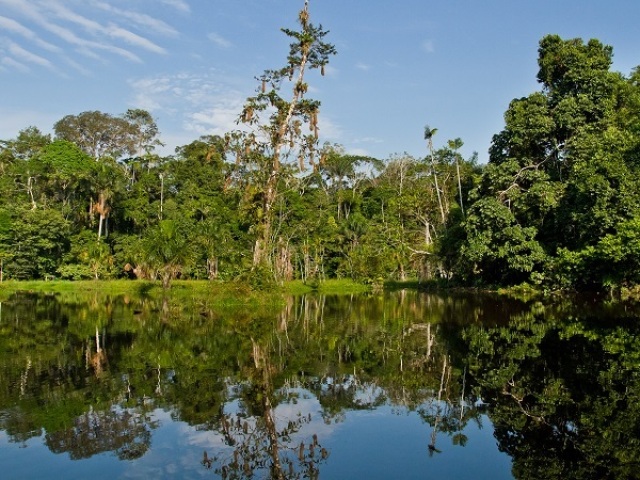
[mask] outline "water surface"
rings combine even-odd
[[[381,478],[529,479],[534,478],[640,478],[640,406],[638,322],[633,308],[571,298],[551,304],[511,301],[495,296],[441,295],[404,291],[364,295],[289,297],[284,306],[253,308],[240,305],[215,306],[208,298],[132,296],[15,294],[3,300],[0,309],[0,460],[3,478]]]

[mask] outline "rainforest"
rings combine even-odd
[[[50,134],[28,124],[13,138],[0,140],[0,460],[8,478],[321,478],[378,478],[607,479],[637,479],[640,454],[639,366],[640,224],[640,67],[627,75],[612,71],[613,48],[596,40],[545,35],[538,44],[538,90],[509,102],[502,129],[493,135],[487,163],[462,155],[463,138],[440,138],[436,118],[425,118],[423,155],[395,154],[385,159],[355,154],[338,144],[321,142],[321,101],[311,98],[337,50],[324,29],[311,21],[306,0],[295,29],[282,28],[291,45],[283,64],[256,77],[256,87],[237,114],[237,128],[220,135],[203,135],[163,156],[156,152],[165,144],[155,118],[146,110],[71,112],[54,123]]]
[[[524,286],[545,290],[633,291],[640,281],[640,174],[640,70],[627,75],[611,71],[613,48],[597,40],[565,39],[550,34],[539,41],[538,74],[539,90],[512,101],[504,115],[504,128],[494,134],[487,164],[460,155],[463,139],[439,139],[436,127],[424,126],[424,157],[398,154],[382,159],[350,154],[339,145],[318,142],[319,101],[308,97],[310,78],[318,83],[336,49],[324,39],[328,32],[312,24],[305,6],[298,19],[299,30],[282,29],[292,46],[283,67],[265,71],[257,80],[257,88],[238,115],[238,129],[223,135],[203,135],[166,157],[153,153],[163,140],[152,114],[139,108],[120,113],[88,111],[68,115],[56,122],[50,135],[28,125],[14,138],[0,141],[0,272],[2,280],[132,278],[161,281],[166,288],[176,279],[240,280],[259,286],[296,279],[312,285],[339,277],[372,284],[406,280],[450,286],[490,288]]]

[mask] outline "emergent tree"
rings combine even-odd
[[[283,164],[293,158],[298,157],[300,171],[308,163],[315,167],[318,141],[318,117],[320,101],[304,98],[309,88],[304,76],[310,69],[320,69],[323,74],[330,56],[336,53],[334,46],[322,40],[328,32],[310,22],[307,0],[298,16],[300,31],[283,28],[283,32],[292,40],[286,66],[278,69],[266,70],[258,79],[261,84],[256,95],[248,98],[238,121],[247,128],[227,135],[230,155],[235,156],[236,163],[253,172],[256,192],[260,199],[260,210],[256,216],[254,231],[256,236],[253,257],[253,268],[265,267],[271,270],[271,251],[275,242],[272,237],[273,207],[278,195],[278,185],[283,169]],[[303,128],[307,124],[310,134],[303,134]],[[268,119],[262,119],[260,115],[268,115]],[[290,88],[286,94],[284,86]]]

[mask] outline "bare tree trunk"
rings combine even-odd
[[[440,423],[442,419],[441,410],[441,406],[442,394],[445,387],[445,380],[447,368],[447,357],[445,354],[443,357],[443,365],[441,377],[440,387],[438,392],[437,401],[438,402],[437,409],[438,409],[435,420],[434,425],[431,436],[431,442],[429,445],[429,451],[436,451],[436,444],[437,430]]]
[[[433,151],[433,144],[430,138],[428,142],[430,153],[433,173],[434,181],[438,202],[439,207],[441,215],[442,222],[443,226],[446,222],[446,217],[439,186],[437,173],[435,167],[435,159]]]
[[[281,161],[282,149],[286,141],[286,134],[299,102],[303,91],[300,86],[304,84],[304,76],[309,54],[309,47],[302,49],[297,79],[294,85],[292,98],[286,115],[278,126],[278,130],[273,143],[274,149],[270,164],[270,174],[266,184],[264,202],[263,219],[254,250],[253,266],[255,267],[268,262],[271,242],[272,210],[274,204],[277,196],[277,186],[278,176],[281,166]],[[308,4],[306,0],[302,14],[307,14]]]
[[[27,181],[27,189],[30,199],[32,206],[32,210],[34,210],[37,208],[37,204],[36,204],[33,192],[33,182],[34,178],[33,177],[29,177]]]
[[[461,183],[460,168],[458,159],[456,157],[456,166],[458,185],[460,203],[461,211],[464,218],[465,214],[463,202],[462,190]]]
[[[219,270],[219,264],[218,259],[217,257],[207,258],[207,271],[209,280],[214,280],[218,278]]]
[[[254,363],[257,370],[262,373],[263,400],[263,404],[265,425],[269,442],[269,452],[273,463],[271,470],[272,474],[277,479],[283,479],[284,477],[280,459],[278,433],[276,427],[272,403],[271,404],[272,387],[270,367],[262,347],[252,339]]]
[[[103,231],[106,224],[106,221],[110,212],[110,208],[107,203],[108,199],[107,195],[103,192],[101,192],[98,198],[98,202],[92,205],[92,209],[99,214],[98,231],[98,239],[102,238]]]

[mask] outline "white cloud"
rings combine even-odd
[[[221,102],[220,104],[214,105],[211,108],[186,114],[183,125],[186,131],[197,133],[199,136],[208,134],[223,135],[227,132],[239,128],[235,123],[241,108],[241,104],[236,104]]]
[[[232,43],[220,35],[216,33],[212,32],[207,35],[208,39],[212,41],[217,45],[223,48],[228,48],[232,46]]]
[[[59,48],[41,39],[31,30],[14,20],[0,15],[0,28],[17,34],[24,38],[32,41],[40,47],[49,51],[54,52],[60,51]]]
[[[23,0],[0,0],[0,4],[2,4],[20,13],[25,16],[33,18],[33,16],[37,15],[37,8]]]
[[[355,66],[357,69],[365,71],[369,71],[371,67],[370,65],[361,62],[357,62]]]
[[[435,51],[435,46],[433,41],[431,40],[425,40],[422,44],[422,48],[425,52],[430,53],[434,53]]]
[[[340,143],[343,136],[343,130],[338,124],[334,123],[332,119],[326,115],[322,115],[322,112],[320,112],[319,119],[319,132],[321,136],[323,141],[329,141],[335,143]]]
[[[141,59],[136,55],[122,48],[112,45],[84,39],[80,37],[68,29],[50,21],[42,12],[29,6],[24,5],[20,5],[22,13],[40,26],[56,36],[60,39],[74,46],[78,47],[78,52],[94,58],[101,58],[92,50],[105,50],[114,53],[134,62],[141,62]],[[87,26],[96,25],[100,25],[93,22],[86,22],[80,16],[74,18],[79,22]],[[13,0],[0,0],[0,2],[8,2],[13,3]]]
[[[26,73],[30,71],[30,70],[27,66],[22,63],[21,63],[10,57],[3,57],[0,62],[11,70],[17,70],[23,73]]]
[[[107,26],[103,26],[98,22],[78,14],[70,10],[55,2],[51,2],[48,6],[57,17],[65,21],[79,25],[94,36],[98,34],[102,34],[112,38],[122,40],[131,45],[143,48],[156,53],[163,54],[167,52],[162,48],[147,39],[114,24],[110,24]],[[109,46],[105,43],[102,43],[103,46]]]
[[[93,0],[90,4],[97,8],[118,16],[129,23],[137,25],[158,34],[174,37],[178,36],[177,30],[163,21],[146,14],[141,13],[131,10],[125,10],[119,9],[105,2]]]
[[[66,57],[63,57],[66,63],[83,75],[88,77],[92,75],[92,72],[79,63],[70,58],[65,56]]]
[[[166,94],[171,88],[171,80],[169,77],[148,78],[135,80],[128,82],[134,91],[134,103],[136,107],[151,111],[166,109],[165,103],[168,97]]]
[[[34,52],[30,62],[50,68],[58,61],[63,61],[67,64],[76,61],[70,56],[79,54],[105,63],[111,60],[105,53],[109,53],[132,62],[143,63],[143,58],[139,52],[144,51],[156,54],[166,54],[167,50],[147,36],[139,32],[145,32],[175,37],[179,35],[175,29],[163,21],[144,13],[116,8],[105,0],[85,0],[81,2],[54,0],[0,0],[0,7],[4,8],[0,19],[0,29],[5,32],[10,39],[14,40],[19,37],[29,40],[39,51]],[[164,2],[174,8],[188,11],[188,4],[183,1]],[[43,54],[43,50],[49,53],[56,53],[57,57]],[[51,34],[48,39],[44,40],[46,34]]]
[[[237,80],[215,70],[201,74],[187,73],[147,77],[129,81],[133,94],[131,105],[147,110],[160,120],[173,124],[170,135],[162,135],[167,145],[184,145],[201,135],[222,135],[230,131],[245,128],[236,123],[247,96],[254,93],[254,82],[250,80]],[[329,116],[321,113],[319,123],[320,142],[342,143],[344,135],[342,127]],[[363,139],[366,143],[371,143],[372,139]]]
[[[111,25],[106,28],[106,32],[112,37],[120,39],[131,45],[140,47],[159,54],[166,54],[166,50],[145,38],[115,25]]]
[[[103,27],[97,22],[91,19],[87,18],[72,11],[57,2],[49,0],[47,3],[41,4],[51,12],[55,16],[59,19],[71,23],[73,23],[82,27],[89,32],[94,33],[103,29]]]
[[[185,73],[136,79],[129,82],[133,90],[133,106],[150,111],[154,116],[165,119],[175,124],[173,135],[178,139],[187,140],[177,144],[184,144],[198,136],[209,134],[222,134],[238,128],[236,121],[240,113],[247,94],[238,90],[238,83],[234,79],[216,72],[210,72],[201,74]],[[179,129],[184,133],[175,133]],[[251,92],[251,86],[246,92]]]
[[[191,11],[190,7],[186,1],[182,0],[161,0],[161,2],[174,8],[185,13],[189,13]]]
[[[45,67],[50,69],[54,68],[52,63],[48,60],[27,50],[20,46],[12,42],[8,45],[8,50],[10,54],[26,63],[30,63]]]

